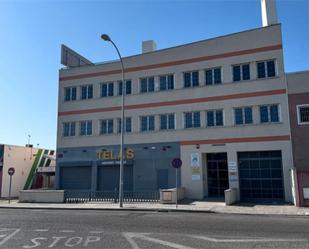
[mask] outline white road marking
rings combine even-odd
[[[82,244],[83,238],[81,237],[71,237],[73,238],[69,238],[65,243],[65,246],[68,247],[73,247],[79,245],[81,242]]]
[[[38,238],[34,238],[30,240],[33,244],[34,245],[25,245],[22,247],[26,249],[35,248],[41,245],[42,244],[38,241],[43,240],[47,240],[47,238],[43,237],[36,237]]]
[[[46,232],[50,230],[48,229],[36,229],[33,231],[40,232]]]
[[[74,233],[76,231],[72,230],[61,230],[58,232],[67,233]]]
[[[0,237],[0,238],[4,238],[4,239],[0,241],[0,246],[2,246],[4,244],[15,235],[20,231],[20,229],[8,228],[0,228],[0,232],[14,231],[12,233],[8,234],[2,234]]]
[[[100,241],[101,238],[97,236],[87,236],[86,240],[85,241],[83,246],[86,247],[87,247],[89,243],[92,243]]]
[[[205,236],[192,235],[188,235],[189,237],[197,239],[205,240],[210,242],[221,243],[250,243],[265,242],[263,243],[272,242],[304,242],[308,240],[304,239],[287,239],[269,238],[260,238],[242,239],[221,239],[213,238]]]
[[[189,247],[178,244],[171,242],[158,239],[149,237],[149,233],[131,233],[127,232],[129,233],[123,233],[123,235],[127,240],[129,242],[133,249],[140,249],[137,244],[134,240],[133,238],[135,238],[151,242],[166,246],[178,249],[194,249],[191,247]]]
[[[49,248],[53,248],[61,239],[65,239],[67,237],[62,236],[58,237],[60,236],[56,237],[57,236],[51,238],[55,240],[47,247]]]
[[[94,234],[102,234],[104,232],[102,231],[89,231],[89,233]]]

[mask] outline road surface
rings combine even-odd
[[[229,248],[264,249],[268,248],[293,249],[309,248],[309,218],[299,217],[240,215],[230,215],[199,213],[153,212],[104,211],[70,210],[46,210],[0,209],[0,248],[22,248],[26,249],[33,248],[126,248],[130,249],[155,248],[173,248],[180,249],[203,248]]]

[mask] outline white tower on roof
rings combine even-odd
[[[263,27],[264,27],[279,23],[278,22],[276,6],[276,0],[261,0],[262,19],[262,23]]]

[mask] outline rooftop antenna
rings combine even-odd
[[[32,135],[28,134],[28,143],[26,144],[30,145],[30,140],[31,136]]]

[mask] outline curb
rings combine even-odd
[[[208,210],[195,210],[181,209],[161,208],[120,208],[105,208],[79,207],[45,207],[27,207],[19,206],[21,207],[15,206],[1,206],[0,204],[0,209],[22,209],[37,210],[41,209],[46,210],[73,210],[100,211],[131,211],[152,212],[162,212],[160,213],[168,212],[173,212],[194,213],[219,213],[214,211]]]
[[[0,209],[8,209],[25,210],[25,209],[32,210],[68,210],[72,211],[75,210],[82,211],[80,210],[93,211],[114,211],[119,212],[123,211],[140,212],[147,212],[170,213],[174,212],[175,213],[206,213],[210,214],[233,215],[245,215],[249,216],[253,215],[258,216],[279,216],[300,217],[304,217],[309,218],[309,213],[307,214],[282,214],[278,213],[274,214],[264,213],[241,213],[229,212],[210,210],[199,210],[183,209],[161,208],[120,208],[107,208],[79,207],[48,207],[44,206],[42,207],[34,206],[36,207],[27,206],[29,207],[21,206],[1,206],[0,204]]]

